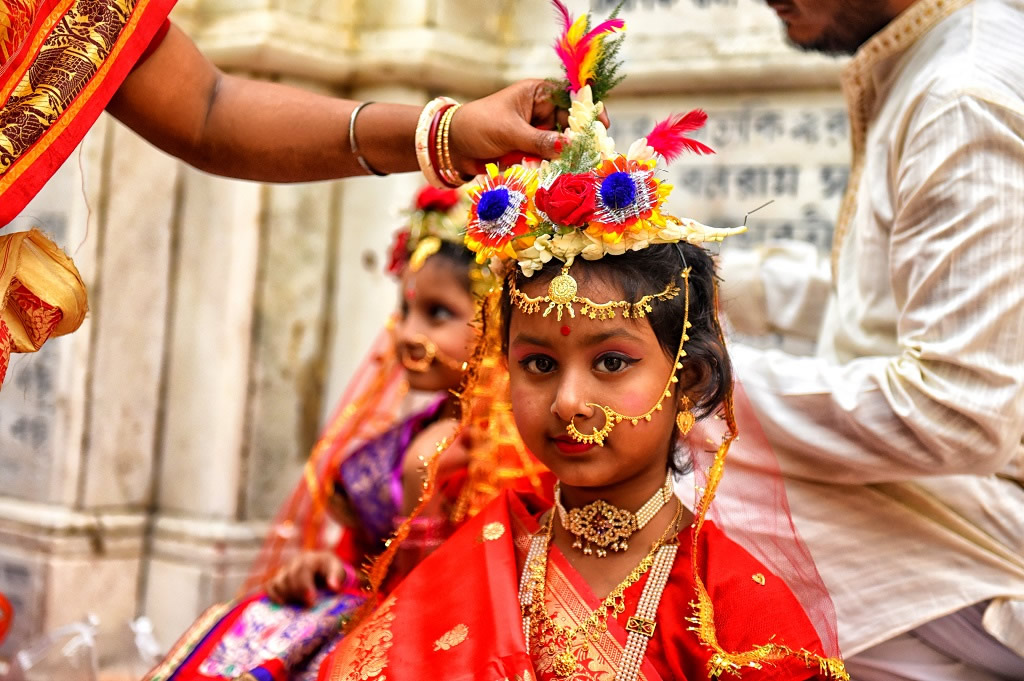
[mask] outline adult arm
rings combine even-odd
[[[878,262],[879,276],[888,276],[900,311],[897,330],[898,352],[890,356],[863,357],[841,364],[819,358],[803,358],[739,347],[732,354],[739,376],[760,417],[761,423],[789,474],[841,483],[865,483],[909,479],[928,475],[989,474],[1002,470],[1020,452],[1024,423],[1024,151],[1024,112],[967,93],[926,103],[892,170],[896,207],[887,262]]]
[[[279,84],[224,74],[202,54],[184,32],[172,25],[160,45],[128,76],[107,108],[113,115],[157,147],[202,170],[219,175],[266,182],[298,182],[331,179],[366,174],[351,153],[348,132],[349,118],[358,103],[317,94]],[[547,158],[553,157],[559,134],[553,131],[556,112],[547,95],[547,84],[542,81],[522,81],[486,98],[468,103],[457,112],[451,124],[453,163],[465,173],[477,173],[481,162],[516,152]],[[385,172],[417,171],[418,167],[413,144],[420,107],[380,103],[364,108],[358,115],[356,133],[361,153],[373,167]]]

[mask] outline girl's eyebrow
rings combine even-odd
[[[513,344],[528,344],[548,348],[552,347],[551,343],[542,338],[520,333],[512,341]]]
[[[588,346],[598,345],[609,340],[620,338],[640,342],[643,340],[631,332],[626,328],[622,327],[618,327],[610,330],[589,334],[582,337],[582,344]],[[551,342],[543,338],[522,333],[520,333],[512,340],[512,344],[528,344],[546,348],[553,347]]]
[[[582,342],[586,345],[597,345],[612,339],[623,338],[639,342],[643,340],[632,333],[626,328],[621,326],[610,330],[598,333],[590,334],[583,336]]]

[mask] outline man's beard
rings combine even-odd
[[[811,51],[834,55],[853,55],[859,47],[884,28],[894,18],[885,11],[886,0],[845,0],[840,3],[831,21],[822,34],[816,40],[802,44],[789,40],[790,44],[804,51]]]

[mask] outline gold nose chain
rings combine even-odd
[[[679,383],[677,372],[683,369],[682,358],[686,356],[684,345],[689,338],[688,331],[692,326],[689,320],[689,308],[690,300],[689,277],[691,269],[686,266],[681,275],[684,280],[684,325],[674,362],[674,366],[669,378],[655,405],[644,414],[637,416],[624,415],[607,406],[589,402],[587,406],[600,410],[604,416],[604,422],[601,428],[593,427],[591,434],[582,433],[575,424],[575,415],[567,426],[567,431],[571,438],[580,443],[602,446],[615,426],[623,421],[628,421],[635,426],[641,421],[650,421],[655,413],[662,410],[664,400],[672,395],[674,384]],[[689,430],[680,422],[680,429]],[[569,276],[566,271],[562,276]]]

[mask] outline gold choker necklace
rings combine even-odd
[[[581,508],[567,511],[561,502],[560,483],[556,483],[554,494],[554,502],[562,527],[574,536],[573,548],[582,550],[585,555],[596,555],[599,559],[607,556],[608,549],[618,552],[628,550],[628,539],[647,524],[673,496],[672,475],[669,471],[666,476],[665,484],[635,513],[614,506],[602,500],[597,500]]]

